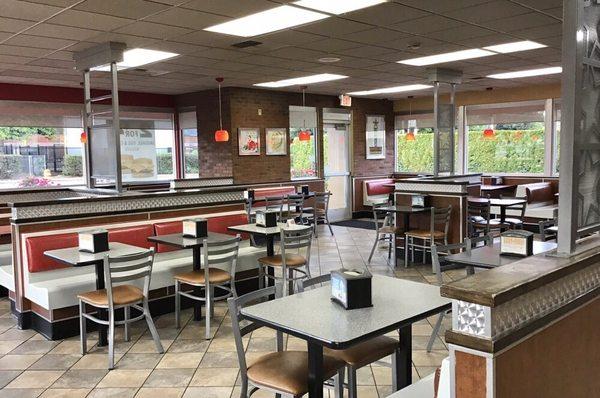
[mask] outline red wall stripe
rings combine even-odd
[[[83,88],[77,88],[50,86],[0,83],[0,100],[27,101],[47,102],[70,103],[76,103],[83,104]],[[171,95],[123,91],[119,91],[119,99],[120,105],[175,108],[175,97]],[[108,90],[92,90],[92,96],[98,96],[108,94]]]

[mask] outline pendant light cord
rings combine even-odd
[[[222,118],[221,101],[221,84],[219,81],[218,88],[219,106],[219,116],[220,126],[220,130],[222,130]]]

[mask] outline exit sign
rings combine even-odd
[[[341,95],[339,96],[340,100],[340,105],[343,106],[350,107],[351,105],[352,100],[351,96],[347,95]]]

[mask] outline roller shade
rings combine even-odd
[[[468,125],[489,125],[515,123],[532,122],[544,122],[544,102],[526,102],[524,103],[513,103],[504,105],[502,104],[490,106],[466,107],[466,117]]]
[[[179,113],[178,117],[179,127],[181,129],[196,129],[197,127],[197,120],[196,113],[195,111],[191,111],[189,112],[183,112]]]
[[[120,127],[123,129],[143,129],[166,130],[174,130],[173,113],[156,110],[132,110],[125,107],[120,107]],[[102,115],[94,118],[94,124],[110,124],[113,118]],[[96,111],[110,110],[110,106],[100,106],[93,109]]]
[[[290,128],[317,128],[317,112],[315,107],[289,106],[289,112]]]
[[[7,127],[41,127],[64,128],[82,128],[82,113],[83,105],[75,104],[51,103],[47,103],[20,101],[0,101],[0,126]]]
[[[412,128],[434,128],[434,116],[431,112],[426,114],[400,115],[395,116],[395,129],[398,130]]]

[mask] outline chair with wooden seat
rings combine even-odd
[[[401,229],[394,226],[394,219],[392,213],[383,212],[378,209],[381,207],[389,206],[391,202],[385,202],[377,205],[373,205],[373,219],[375,227],[375,233],[376,237],[368,259],[368,264],[370,264],[375,251],[380,242],[388,242],[388,263],[391,258],[392,251],[393,249],[395,254],[395,247],[396,235],[400,233]]]
[[[282,286],[281,295],[288,295],[288,291],[293,293],[293,284],[303,279],[310,278],[310,253],[311,249],[313,228],[308,226],[303,227],[289,228],[281,228],[280,239],[280,244],[281,254],[263,257],[258,259],[259,267],[259,281],[263,280],[265,276],[281,282]],[[281,276],[277,276],[274,271],[272,276],[263,269],[266,267],[270,267],[281,271]]]
[[[292,195],[287,195],[286,200],[287,210],[285,213],[287,218],[290,219],[299,220],[302,225],[306,223],[304,216],[304,211],[306,210],[304,206],[305,196],[301,194],[294,194]]]
[[[176,327],[180,329],[180,305],[181,295],[192,300],[203,302],[206,304],[205,325],[205,337],[208,341],[211,337],[210,326],[211,318],[214,314],[214,301],[227,299],[232,296],[236,297],[235,280],[236,264],[239,250],[240,234],[235,237],[217,242],[208,242],[205,238],[202,248],[202,269],[187,272],[175,275],[175,319]],[[191,292],[182,291],[181,286],[183,284],[190,286],[204,288],[204,297],[195,295]],[[215,287],[225,291],[225,294],[215,297]],[[220,269],[213,266],[220,265]]]
[[[233,332],[239,364],[241,384],[240,398],[248,398],[259,389],[276,394],[297,398],[301,397],[308,392],[308,353],[304,351],[283,351],[283,340],[279,331],[276,341],[276,352],[268,353],[257,358],[252,362],[248,363],[246,359],[246,352],[242,338],[253,331],[260,328],[259,324],[249,322],[241,316],[240,311],[244,306],[266,299],[275,293],[275,286],[264,288],[236,298],[232,297],[228,299],[229,312],[232,320]],[[336,397],[341,397],[344,363],[342,360],[330,356],[324,353],[323,358],[323,364],[324,382],[333,377],[335,383]]]
[[[509,225],[511,229],[523,229],[524,225],[525,214],[527,207],[527,197],[509,197],[500,195],[500,199],[523,199],[524,201],[523,203],[507,207],[505,212],[516,212],[519,214],[515,216],[505,217],[505,223]]]
[[[468,236],[474,238],[483,235],[487,235],[495,231],[500,232],[510,228],[510,225],[506,223],[503,224],[500,219],[497,218],[491,219],[491,204],[488,196],[487,200],[481,201],[468,201]]]
[[[105,289],[78,294],[79,306],[80,332],[81,351],[84,356],[87,351],[86,328],[86,318],[96,323],[108,326],[108,369],[114,369],[114,353],[115,325],[125,325],[125,341],[130,341],[129,324],[142,319],[146,320],[157,350],[160,354],[164,352],[158,333],[152,319],[148,304],[148,299],[151,275],[154,258],[154,249],[130,255],[115,257],[105,256],[104,261],[104,269]],[[108,313],[108,322],[86,312],[86,304],[99,309],[106,309]],[[115,311],[124,308],[124,321],[115,321]],[[142,290],[137,285],[126,283],[144,278]],[[142,314],[132,319],[130,311],[132,307]]]
[[[317,227],[319,223],[327,225],[333,237],[333,231],[328,218],[328,214],[329,200],[332,192],[316,192],[314,198],[314,207],[308,214],[307,218],[309,222],[313,223],[314,229],[314,233],[315,237],[318,237],[318,232]]]
[[[444,283],[443,277],[443,273],[450,270],[464,267],[463,265],[459,265],[445,260],[444,256],[464,251],[468,253],[474,248],[478,247],[479,243],[486,245],[493,245],[493,239],[490,234],[475,238],[465,238],[464,242],[456,244],[444,245],[433,245],[431,249],[432,262],[437,281],[440,286]],[[451,313],[451,310],[446,310],[439,313],[436,323],[427,345],[427,352],[430,352],[437,337],[442,323],[445,316]],[[466,267],[466,276],[474,274],[474,267]]]
[[[427,251],[431,251],[431,247],[436,243],[448,244],[448,234],[452,207],[450,204],[447,208],[432,208],[430,218],[430,227],[428,230],[424,229],[411,229],[405,233],[405,266],[408,266],[408,257],[410,251],[412,256],[411,260],[414,262],[415,249],[421,249],[423,256],[423,264],[425,264]],[[415,238],[423,243],[415,243]]]
[[[392,373],[395,368],[396,357],[399,353],[400,348],[398,340],[387,336],[378,336],[366,341],[355,345],[349,348],[341,350],[336,350],[324,348],[324,355],[328,355],[342,360],[346,364],[347,378],[348,398],[357,398],[357,370],[372,363],[377,363],[384,366],[392,366]],[[303,291],[308,288],[329,285],[331,278],[331,274],[325,274],[309,279],[303,281],[301,289]],[[391,365],[385,362],[381,362],[382,359],[389,356],[392,358]],[[392,374],[392,379],[393,383],[392,390],[396,391],[396,378]]]

